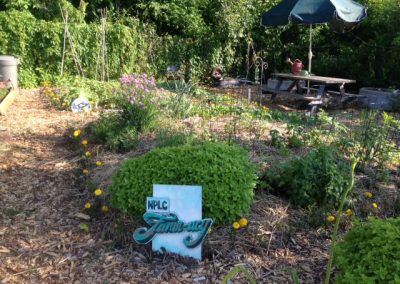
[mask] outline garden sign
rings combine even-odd
[[[167,185],[153,185],[153,197],[148,197],[146,201],[146,206],[147,210],[143,217],[145,221],[151,228],[144,227],[136,229],[133,235],[134,240],[140,244],[145,244],[152,241],[152,247],[153,251],[158,251],[165,250],[165,251],[195,258],[201,260],[201,245],[209,230],[213,222],[212,219],[202,219],[202,190],[201,186]]]

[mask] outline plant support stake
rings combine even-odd
[[[351,168],[350,166],[351,173],[350,178],[350,182],[348,187],[344,193],[340,202],[340,203],[337,214],[333,233],[332,238],[331,246],[330,250],[328,263],[327,265],[326,276],[324,284],[329,284],[330,278],[331,273],[332,269],[334,253],[333,252],[335,244],[336,244],[338,231],[342,212],[343,208],[346,198],[352,189],[354,185],[354,174],[355,168],[358,162],[358,159],[353,158],[351,161]]]

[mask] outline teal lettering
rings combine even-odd
[[[140,244],[145,244],[152,240],[156,234],[171,233],[180,233],[185,231],[190,232],[194,232],[198,233],[194,239],[191,235],[184,237],[183,241],[186,247],[191,248],[196,247],[202,243],[208,232],[213,223],[212,219],[207,219],[192,221],[186,224],[183,222],[178,220],[178,217],[174,213],[165,214],[153,212],[146,212],[143,217],[146,223],[152,227],[146,229],[145,227],[139,228],[134,231],[133,236],[134,240]],[[150,206],[150,201],[148,205]]]
[[[145,244],[152,240],[156,233],[155,228],[156,228],[158,224],[148,229],[143,227],[144,228],[140,228],[136,229],[134,233],[133,232],[133,237],[135,241],[141,244]]]
[[[195,232],[199,231],[199,228],[197,227],[201,226],[202,221],[191,221],[193,222],[189,222],[185,227],[186,231],[191,232]]]
[[[198,247],[196,246],[200,245],[208,233],[209,230],[212,225],[213,222],[212,219],[204,219],[200,221],[195,221],[200,223],[196,223],[199,234],[198,234],[197,238],[192,239],[192,237],[190,236],[185,237],[183,241],[186,247],[191,248]]]

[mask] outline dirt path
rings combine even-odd
[[[46,99],[37,92],[24,91],[17,97],[8,116],[0,116],[0,283],[218,283],[234,265],[245,263],[259,283],[290,283],[290,271],[284,268],[293,267],[298,271],[303,283],[320,283],[326,259],[327,241],[309,232],[290,232],[288,223],[293,213],[287,203],[270,196],[256,199],[251,218],[254,225],[236,236],[233,241],[228,228],[216,228],[207,241],[207,259],[201,263],[173,256],[151,256],[148,248],[130,245],[117,250],[112,240],[101,238],[101,226],[105,227],[104,221],[85,221],[75,215],[82,211],[85,193],[79,181],[78,153],[68,146],[66,134],[92,120],[95,115],[84,115],[52,109]],[[90,232],[85,232],[78,227],[83,221],[90,225]],[[237,277],[234,283],[248,283]],[[132,230],[129,225],[123,234]],[[254,245],[248,245],[250,238]],[[113,225],[111,220],[108,225]]]
[[[72,160],[75,154],[64,148],[65,140],[64,133],[70,127],[75,127],[83,123],[84,118],[80,115],[53,110],[42,96],[35,92],[23,91],[17,98],[7,116],[0,117],[0,278],[4,283],[13,282],[17,283],[69,282],[74,279],[82,256],[89,252],[97,244],[90,240],[90,236],[82,234],[78,229],[79,220],[73,216],[81,206],[79,199],[79,190],[75,184],[75,170],[76,166]],[[81,242],[87,240],[87,245]]]

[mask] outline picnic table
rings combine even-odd
[[[348,95],[345,91],[345,84],[353,83],[357,82],[354,80],[330,77],[326,77],[313,75],[297,75],[289,73],[273,73],[273,75],[278,81],[275,88],[267,88],[266,91],[272,93],[271,101],[274,101],[277,95],[282,94],[289,94],[295,98],[310,101],[309,105],[313,106],[311,112],[314,112],[317,108],[317,107],[323,103],[323,98],[329,97],[328,93],[330,94],[334,93],[338,94],[343,98]],[[282,83],[284,80],[288,80],[292,81],[292,82],[287,89],[281,90]],[[328,92],[328,86],[333,86],[337,88],[339,92],[335,92],[330,90]],[[311,87],[302,87],[299,82],[303,80]],[[310,91],[316,91],[316,96],[310,96]],[[307,89],[307,94],[303,96],[303,92]],[[295,86],[296,88],[296,92],[294,92]]]

